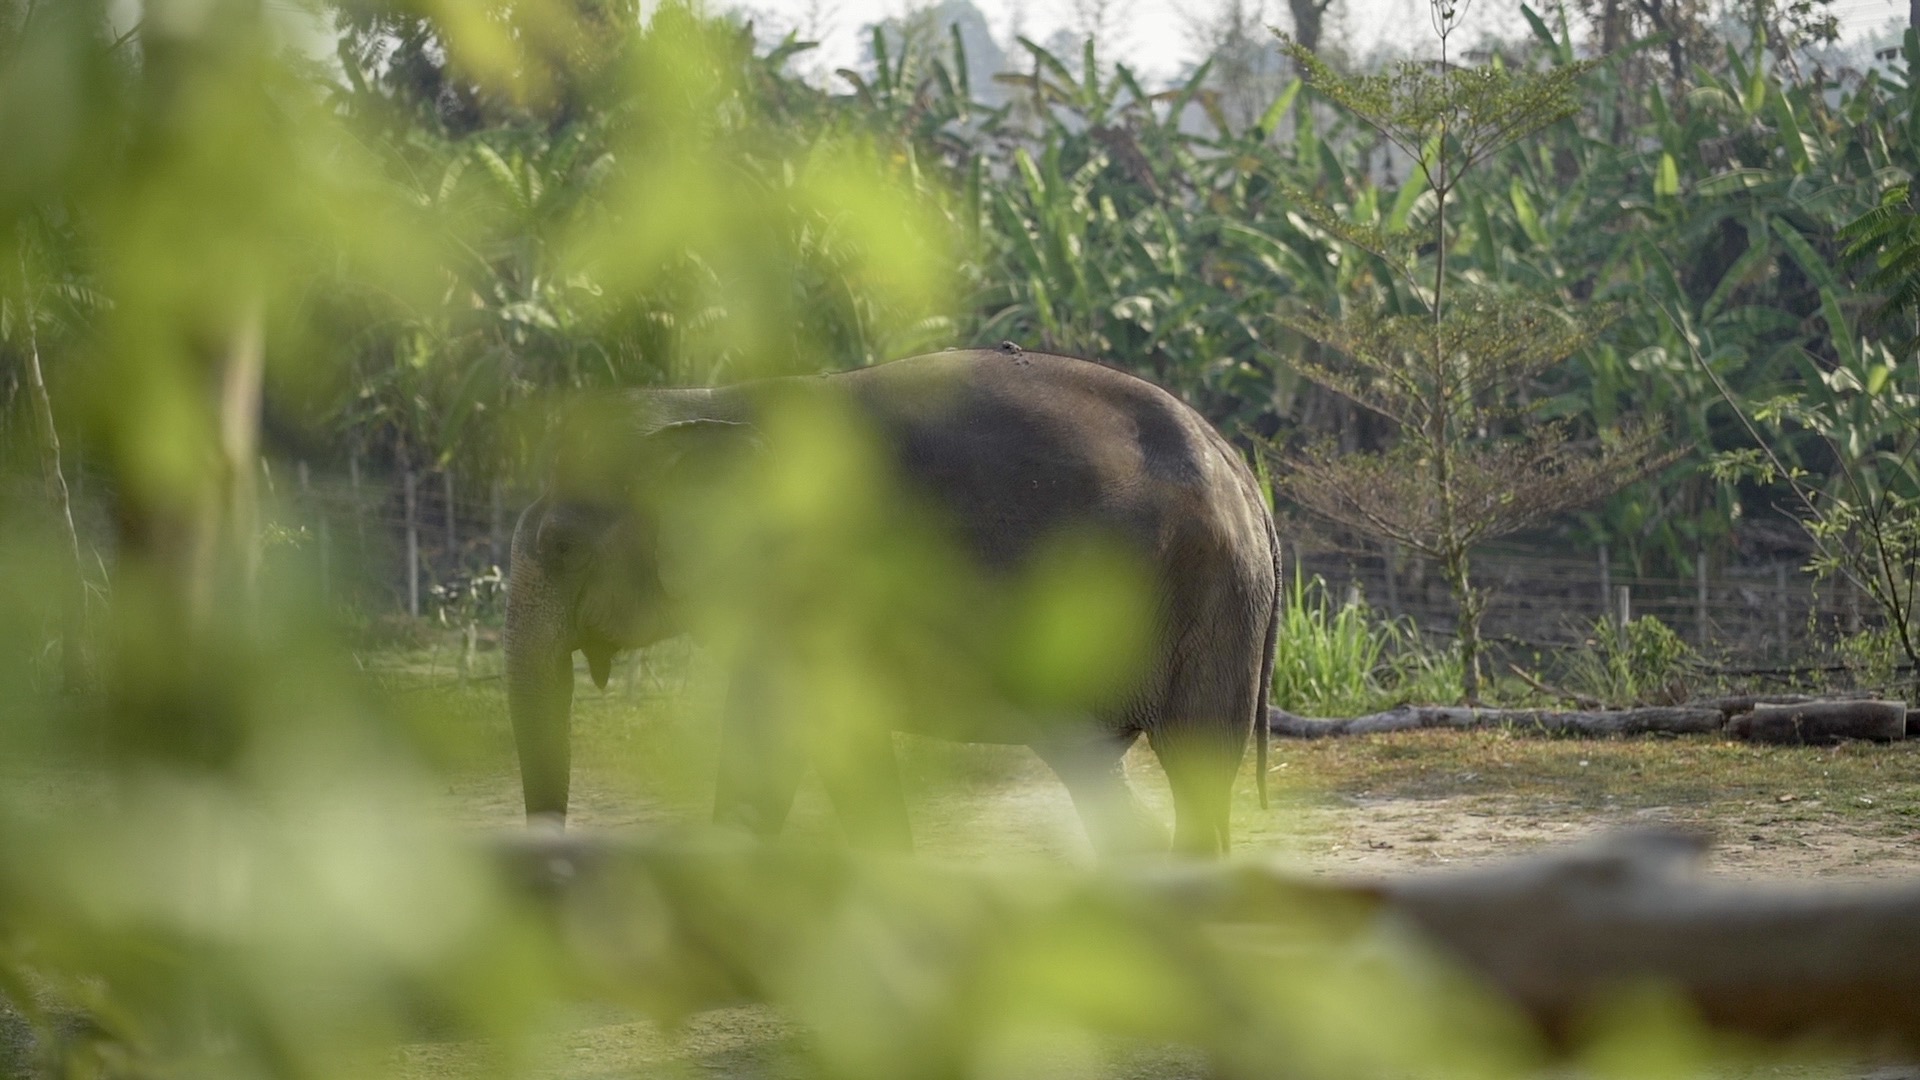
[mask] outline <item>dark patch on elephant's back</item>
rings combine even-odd
[[[896,465],[910,492],[930,498],[984,569],[1007,569],[1026,559],[1046,536],[1067,522],[1094,520],[1098,503],[1098,474],[1058,428],[1035,414],[1006,410],[980,387],[970,386],[956,392],[936,414],[911,417],[881,416],[880,423],[891,428],[885,439],[896,448]],[[1044,501],[1027,498],[1028,490],[1048,494]]]
[[[1015,566],[1052,532],[1074,523],[1108,527],[1122,534],[1160,534],[1171,522],[1138,520],[1148,510],[1140,492],[1104,482],[1137,468],[1150,481],[1186,490],[1197,497],[1217,479],[1202,456],[1210,452],[1207,422],[1178,398],[1150,382],[1104,364],[1047,353],[1026,352],[1030,365],[1012,366],[1004,353],[981,350],[932,354],[849,374],[846,385],[894,455],[897,472],[913,492],[930,497],[986,568]]]
[[[1146,472],[1155,479],[1187,486],[1199,485],[1205,481],[1206,472],[1197,457],[1204,451],[1204,443],[1196,437],[1192,424],[1183,422],[1184,418],[1173,408],[1154,407],[1156,403],[1134,410],[1137,440]]]

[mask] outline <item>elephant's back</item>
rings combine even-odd
[[[839,375],[892,451],[904,479],[950,509],[980,557],[990,565],[1017,562],[1047,535],[1071,523],[1104,526],[1120,537],[1146,545],[1157,562],[1181,556],[1236,555],[1255,539],[1265,560],[1265,511],[1245,462],[1199,413],[1159,386],[1101,364],[1053,354],[974,349],[926,355]]]

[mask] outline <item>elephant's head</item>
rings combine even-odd
[[[568,803],[570,711],[574,679],[572,653],[584,652],[594,683],[605,688],[616,651],[648,645],[684,630],[681,596],[671,583],[675,573],[662,557],[663,534],[693,487],[712,480],[711,467],[728,460],[728,449],[751,444],[751,428],[742,421],[700,416],[678,417],[667,422],[628,415],[619,426],[586,425],[565,443],[592,447],[592,454],[562,449],[544,495],[525,511],[513,535],[504,651],[509,701],[529,818],[564,820]]]

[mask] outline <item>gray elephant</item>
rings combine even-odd
[[[689,490],[726,483],[737,463],[780,453],[779,431],[761,422],[781,401],[821,400],[865,426],[893,476],[986,580],[1017,573],[1062,530],[1094,531],[1137,555],[1148,595],[1149,640],[1130,681],[1079,710],[1037,709],[1027,719],[931,732],[964,740],[1029,744],[1063,781],[1102,855],[1165,845],[1165,833],[1135,799],[1121,769],[1125,751],[1144,733],[1165,769],[1175,806],[1174,848],[1189,853],[1222,853],[1228,848],[1230,793],[1250,735],[1257,734],[1260,805],[1266,805],[1264,717],[1279,610],[1279,543],[1257,481],[1240,454],[1195,411],[1158,386],[1097,363],[1008,346],[995,350],[949,351],[826,376],[766,380],[713,389],[634,391],[611,400],[612,424],[576,424],[574,444],[543,496],[523,513],[513,537],[505,645],[509,701],[529,818],[564,819],[569,801],[572,652],[584,651],[593,680],[604,688],[614,652],[650,643],[685,630],[674,588],[662,580],[658,482],[702,461]],[[737,673],[722,723],[716,819],[772,835],[784,822],[806,756],[770,748],[770,689],[756,685],[751,663]],[[851,841],[903,848],[911,843],[888,733],[866,752],[819,771]],[[894,730],[922,730],[914,716],[889,721]]]

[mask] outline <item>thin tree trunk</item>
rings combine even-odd
[[[233,329],[219,371],[218,432],[225,483],[202,502],[202,518],[193,541],[188,595],[190,616],[196,627],[208,627],[221,586],[222,548],[229,553],[242,600],[250,606],[260,563],[257,462],[259,417],[264,373],[264,335],[263,316],[256,304],[239,317]]]
[[[64,475],[61,446],[37,344],[36,314],[28,291],[22,292],[27,298],[22,313],[27,332],[27,377],[40,430],[43,477],[49,499],[63,531],[72,575],[63,604],[62,656],[63,676],[68,690],[78,690],[90,680],[90,665],[87,653],[87,584],[69,488]],[[32,289],[22,258],[23,290]]]
[[[1298,43],[1309,52],[1318,54],[1323,34],[1324,16],[1332,0],[1288,0],[1289,9],[1294,21],[1294,36]]]
[[[1479,705],[1480,676],[1479,663],[1482,644],[1480,637],[1480,624],[1485,610],[1486,596],[1471,585],[1469,556],[1460,551],[1449,560],[1446,575],[1459,611],[1458,638],[1462,667],[1462,700],[1469,705]]]

